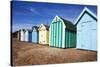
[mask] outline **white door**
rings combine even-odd
[[[21,41],[24,41],[24,33],[25,32],[21,31]]]
[[[89,30],[82,30],[82,36],[80,37],[82,37],[81,41],[81,45],[82,49],[90,49],[90,44],[91,46],[90,42],[91,44],[90,38],[90,34]]]
[[[80,47],[78,48],[90,50],[91,46],[90,48],[91,44],[91,40],[90,36],[91,38],[90,33],[91,35],[90,30],[90,23],[84,22],[82,23],[81,24],[80,28],[81,28],[78,32],[78,34],[77,34],[79,38],[78,37],[79,41],[78,39],[80,45],[77,45]]]

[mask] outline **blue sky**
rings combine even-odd
[[[72,22],[73,24],[83,9],[85,7],[86,7],[92,11],[93,13],[97,14],[97,8],[96,6],[88,5],[82,5],[66,4],[50,3],[33,2],[17,1],[13,1],[12,6],[12,26],[13,24],[12,28],[13,32],[23,28],[28,29],[32,29],[30,28],[34,25],[46,24],[50,25],[51,22],[56,15],[57,15],[63,18]]]

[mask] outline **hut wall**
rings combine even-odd
[[[83,14],[83,15],[77,25],[77,48],[89,50],[97,50],[97,45],[96,40],[97,42],[97,35],[96,37],[97,33],[96,35],[97,31],[97,27],[96,29],[97,25],[97,22],[92,16],[87,13]]]

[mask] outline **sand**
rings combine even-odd
[[[97,59],[97,52],[93,51],[83,50],[81,50],[74,48],[61,49],[61,48],[50,47],[46,45],[42,45],[36,44],[25,42],[21,42],[16,39],[13,38],[12,43],[12,65],[15,66],[29,65],[33,65],[48,64],[52,64],[67,63],[82,62],[96,61]]]

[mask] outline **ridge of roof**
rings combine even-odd
[[[97,16],[90,10],[86,7],[85,7],[79,15],[74,24],[76,25],[85,12],[89,13],[91,16],[97,20]]]
[[[57,18],[62,20],[65,25],[66,28],[72,30],[76,31],[75,30],[76,28],[72,22],[63,18],[59,16],[55,16],[55,18],[53,20],[57,17]]]
[[[37,31],[39,27],[37,26],[32,26],[32,31],[34,27]]]
[[[43,24],[42,23],[39,27],[43,25],[44,26],[46,27],[46,30],[49,30],[49,25]],[[38,29],[39,29],[39,28],[38,27]]]

